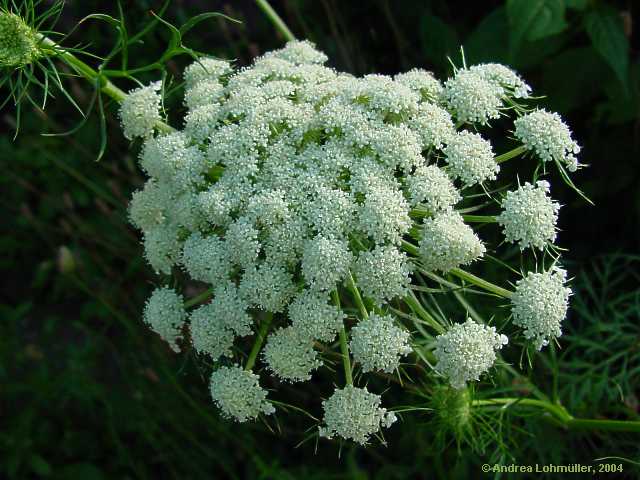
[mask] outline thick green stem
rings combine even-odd
[[[509,151],[494,158],[494,159],[498,164],[506,161],[516,157],[525,152],[528,149],[523,145],[520,146],[515,148]]]
[[[448,272],[460,278],[485,290],[505,298],[510,298],[513,294],[513,292],[498,286],[481,278],[474,275],[459,268],[455,268]]]
[[[497,219],[495,216],[479,215],[462,215],[463,219],[467,222],[472,223],[497,223]]]
[[[506,407],[530,407],[539,409],[548,413],[556,420],[568,428],[578,430],[597,430],[618,431],[633,432],[640,433],[640,421],[631,421],[603,419],[582,419],[573,417],[563,406],[555,404],[542,400],[526,398],[497,398],[486,400],[474,400],[473,405],[479,407],[503,406]]]
[[[348,279],[348,287],[352,294],[355,302],[358,307],[363,318],[368,318],[368,312],[363,300],[361,296],[351,272],[349,271],[347,281]]]
[[[353,385],[352,371],[349,352],[347,340],[347,336],[346,331],[344,324],[343,324],[339,332],[339,337],[341,352],[342,361],[345,375],[345,380],[347,385]],[[339,295],[337,289],[332,292],[332,296],[335,304],[339,309],[341,306]]]
[[[118,102],[122,102],[126,98],[127,94],[111,82],[110,80],[74,55],[74,54],[47,37],[37,32],[41,47],[46,55],[48,53],[60,59],[71,68],[79,75],[94,85],[97,85],[101,92]],[[167,133],[174,130],[171,126],[163,122],[157,122],[156,126],[157,130]]]
[[[282,19],[277,13],[271,6],[267,0],[256,0],[256,3],[258,6],[265,14],[278,31],[284,36],[287,41],[295,40],[295,37]]]
[[[259,330],[256,337],[255,341],[245,365],[245,370],[251,370],[254,365],[261,348],[273,319],[273,313],[267,312],[261,322]]]

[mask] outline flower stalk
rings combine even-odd
[[[253,367],[263,344],[266,338],[268,330],[272,322],[273,318],[273,313],[267,312],[263,318],[261,322],[260,327],[253,345],[244,367],[245,370],[251,370]]]

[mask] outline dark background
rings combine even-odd
[[[109,140],[103,160],[94,161],[100,146],[100,126],[96,114],[76,133],[65,138],[40,135],[67,131],[81,120],[78,114],[62,96],[40,111],[25,107],[18,138],[12,139],[17,118],[10,104],[0,112],[0,214],[2,286],[0,296],[0,477],[82,479],[141,478],[462,478],[479,473],[478,466],[489,459],[500,460],[490,447],[484,452],[457,451],[456,446],[435,452],[427,417],[413,416],[390,432],[389,446],[361,449],[309,442],[295,449],[309,424],[302,418],[281,416],[276,425],[233,425],[220,421],[207,395],[207,369],[190,353],[174,356],[140,321],[141,308],[156,279],[142,259],[139,236],[126,222],[126,205],[131,192],[145,181],[134,163],[138,145],[130,146],[120,132],[114,104],[106,104]],[[502,2],[285,0],[272,2],[297,37],[310,39],[329,55],[331,66],[356,74],[395,73],[417,67],[429,69],[442,79],[451,72],[447,55],[460,65],[459,46],[463,45],[468,64],[489,61],[504,62],[522,73],[546,107],[561,113],[583,147],[581,162],[590,165],[572,178],[596,204],[592,207],[556,178],[553,195],[562,202],[560,244],[566,249],[572,273],[583,272],[590,281],[576,284],[582,316],[576,315],[573,325],[581,328],[590,311],[604,322],[611,318],[612,295],[638,289],[637,263],[628,256],[640,253],[640,163],[639,148],[640,64],[638,60],[637,1],[562,0],[539,3],[563,6],[564,11],[543,11],[551,18],[531,34]],[[240,25],[213,18],[187,34],[186,45],[245,66],[254,57],[284,43],[253,1],[175,1],[164,16],[178,26],[194,15],[216,10],[242,21]],[[562,432],[542,425],[507,448],[523,463],[551,461],[566,463],[593,460],[613,438]],[[95,54],[107,54],[117,37],[107,23],[87,20],[66,43],[83,42]],[[564,400],[586,415],[620,413],[613,392],[589,389]],[[87,14],[101,12],[117,16],[116,2],[69,1],[56,30],[67,33]],[[158,28],[130,52],[130,63],[141,66],[154,61],[167,43],[166,31]],[[160,8],[160,2],[134,0],[122,2],[130,31],[137,31],[151,20],[149,10]],[[91,89],[82,80],[68,79],[69,92],[84,109],[90,103]],[[638,460],[637,443],[618,435],[616,447],[606,453],[622,452]],[[626,415],[638,415],[637,396],[617,400]],[[188,58],[173,58],[166,71],[178,77]],[[625,372],[626,381],[638,380],[638,371]],[[125,79],[116,83],[125,90],[135,85]],[[615,369],[600,372],[604,378],[616,375]],[[172,114],[178,118],[181,106],[178,99]],[[157,72],[140,80],[157,79]],[[628,314],[637,321],[637,308]]]

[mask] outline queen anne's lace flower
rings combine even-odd
[[[302,273],[308,285],[314,289],[323,290],[329,290],[334,288],[338,282],[342,280],[346,275],[353,260],[353,254],[349,251],[348,244],[345,240],[330,238],[320,235],[312,239],[307,241],[302,257],[301,268]]]
[[[502,88],[515,98],[528,98],[532,88],[515,72],[509,68],[503,65],[495,63],[488,63],[471,66],[468,70],[478,74],[486,80]]]
[[[528,182],[514,191],[507,192],[502,204],[503,211],[497,218],[498,223],[502,226],[506,241],[518,243],[521,250],[529,247],[542,249],[550,242],[556,241],[556,225],[560,205],[549,196],[549,183],[545,181],[538,181],[535,187]]]
[[[467,186],[486,181],[496,179],[496,174],[500,171],[500,167],[495,161],[491,144],[478,134],[465,131],[461,131],[452,137],[448,145],[444,148],[445,160],[448,164],[448,172],[454,177],[461,179]]]
[[[184,77],[187,89],[191,88],[199,83],[214,80],[212,81],[217,81],[220,77],[229,73],[232,71],[232,66],[228,61],[205,57],[203,57],[186,67],[184,73]]]
[[[412,269],[447,272],[482,257],[486,247],[454,207],[474,211],[487,181],[496,179],[500,169],[490,143],[471,129],[458,131],[463,124],[485,125],[498,116],[524,111],[511,108],[518,99],[529,97],[530,88],[513,70],[499,64],[483,64],[461,69],[443,85],[431,73],[417,69],[394,76],[370,75],[360,78],[323,66],[328,58],[308,41],[296,41],[256,59],[252,65],[235,70],[229,62],[202,57],[184,70],[186,114],[182,131],[154,132],[161,121],[159,82],[130,92],[119,111],[127,138],[143,137],[139,164],[149,178],[146,185],[134,194],[128,211],[132,223],[143,232],[145,260],[157,271],[169,275],[183,269],[191,279],[212,285],[213,299],[190,312],[189,331],[194,350],[210,357],[214,364],[245,343],[236,340],[250,334],[257,309],[274,316],[275,323],[291,322],[271,332],[260,357],[272,375],[284,381],[305,381],[321,363],[315,347],[334,349],[337,334],[352,324],[346,314],[369,308],[372,313],[351,328],[350,351],[361,372],[396,370],[403,356],[410,353],[410,335],[388,315],[392,302],[407,300]],[[563,287],[564,274],[531,274],[520,281],[512,299],[514,321],[539,347],[559,335],[559,324],[565,312],[568,290]],[[477,377],[493,364],[496,352],[507,340],[494,329],[467,322],[437,338],[438,369],[456,388]],[[555,239],[558,205],[549,198],[546,182],[507,193],[499,220],[508,241],[539,248]],[[325,418],[320,433],[364,443],[396,418],[380,406],[380,396],[349,385],[324,402]],[[237,366],[216,369],[211,378],[211,394],[225,416],[244,422],[274,411],[256,375]],[[516,136],[545,161],[556,160],[575,168],[578,148],[560,117],[538,110],[515,121]],[[186,317],[182,297],[166,287],[155,292],[145,308],[145,321],[175,349]],[[418,254],[409,242],[418,238]]]
[[[155,82],[149,85],[132,90],[121,103],[119,112],[125,137],[130,140],[136,137],[142,137],[146,138],[152,135],[155,127],[162,119],[160,113],[160,108],[161,98],[158,92],[161,88],[162,82]]]
[[[388,428],[397,420],[396,415],[392,412],[388,412],[385,408],[381,408],[381,396],[369,392],[366,388],[360,388],[348,385],[341,389],[336,389],[331,397],[323,401],[324,417],[323,416],[324,425],[318,429],[321,437],[332,438],[336,436],[364,445],[368,442],[370,436],[380,431],[382,427]]]
[[[554,161],[564,163],[569,171],[576,171],[579,165],[576,156],[580,151],[580,147],[573,139],[569,128],[557,113],[552,113],[539,109],[520,117],[514,121],[515,130],[514,135],[524,144],[527,149],[535,152],[543,162]]]
[[[453,184],[451,180],[443,170],[434,165],[416,167],[414,173],[406,177],[406,184],[407,190],[410,196],[412,205],[423,203],[426,208],[432,213],[449,210],[462,198],[460,194]]]
[[[377,305],[381,305],[399,296],[403,296],[407,293],[411,269],[407,261],[406,255],[393,246],[377,246],[373,250],[360,253],[354,265],[354,273],[357,278],[357,283],[364,295],[372,299]]]
[[[356,362],[360,363],[364,372],[379,370],[391,373],[399,366],[400,357],[409,354],[412,350],[409,344],[409,332],[395,325],[392,315],[381,316],[376,314],[371,314],[368,318],[361,320],[351,331],[350,349]]]
[[[248,305],[238,294],[236,285],[229,281],[217,287],[214,292],[214,297],[211,303],[202,306],[193,311],[190,316],[190,331],[192,343],[197,351],[210,355],[214,361],[223,355],[230,356],[233,343],[236,336],[245,336],[251,333],[252,318],[246,311]]]
[[[172,349],[177,352],[179,348],[176,341],[182,338],[181,332],[183,327],[186,315],[184,308],[184,301],[182,297],[172,289],[167,287],[160,287],[155,290],[147,301],[144,311],[143,319],[151,328],[155,332],[169,344]]]
[[[241,296],[251,305],[272,312],[281,312],[295,292],[295,287],[292,280],[291,274],[282,266],[264,262],[258,267],[253,267],[247,270],[243,276],[239,287]]]
[[[301,332],[307,337],[327,342],[332,341],[343,324],[343,320],[345,316],[341,309],[334,305],[330,305],[327,294],[306,290],[297,295],[294,300],[290,303],[288,310],[288,314],[293,326]]]
[[[434,104],[428,103],[423,103],[418,107],[417,111],[411,118],[408,123],[409,127],[418,135],[421,141],[422,150],[430,148],[442,149],[444,144],[448,143],[451,138],[455,133],[455,128],[450,114],[444,109]]]
[[[191,235],[185,242],[181,261],[185,269],[193,279],[216,285],[227,278],[230,272],[231,267],[231,263],[225,242],[214,234],[204,237],[198,232]]]
[[[442,84],[434,77],[432,73],[421,69],[414,69],[407,72],[397,74],[394,78],[395,81],[419,93],[424,101],[436,101],[440,96],[443,89]]]
[[[437,360],[436,370],[447,378],[453,388],[464,388],[467,382],[474,380],[479,380],[480,376],[491,368],[496,358],[496,352],[508,343],[508,338],[504,335],[497,333],[495,327],[490,327],[476,323],[472,319],[467,319],[466,323],[456,324],[445,333],[436,337],[436,348],[434,353]]]
[[[269,415],[275,412],[273,405],[267,401],[267,391],[262,388],[259,383],[259,376],[250,371],[243,370],[239,365],[229,367],[225,366],[219,368],[212,373],[210,381],[210,390],[213,401],[218,405],[223,416],[241,422],[255,419],[261,414]]]
[[[481,241],[471,227],[465,223],[459,213],[451,211],[438,214],[425,220],[422,233],[422,238],[419,243],[420,257],[425,270],[436,270],[447,272],[456,267],[469,264],[483,255],[486,249]]]
[[[280,328],[270,335],[263,351],[263,357],[269,368],[275,375],[286,381],[297,382],[311,379],[311,372],[321,366],[322,362],[318,358],[318,354],[313,348],[313,340],[297,328],[290,326],[286,328]]]
[[[457,71],[455,76],[445,82],[442,95],[447,105],[458,121],[466,123],[474,123],[487,124],[489,120],[499,118],[502,105],[502,98],[504,91],[501,87],[492,81],[487,80],[485,76],[476,71],[466,69],[462,69]]]
[[[557,266],[543,273],[529,273],[516,283],[516,290],[511,297],[513,320],[515,324],[523,328],[525,338],[532,340],[538,351],[552,340],[562,335],[561,324],[565,317],[568,307],[568,300],[572,290],[564,286],[566,279],[566,271]]]

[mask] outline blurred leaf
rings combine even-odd
[[[50,476],[52,472],[52,469],[49,463],[43,458],[40,455],[34,454],[30,457],[29,465],[32,471],[37,475],[42,477],[46,476]]]
[[[512,53],[517,52],[523,42],[527,40],[532,41],[541,39],[562,32],[567,26],[565,19],[565,6],[562,0],[507,0],[506,6],[510,29],[511,45]]]
[[[591,2],[591,0],[564,0],[564,1],[566,8],[580,11],[584,10],[588,7]]]
[[[626,96],[629,92],[628,81],[629,45],[627,39],[624,33],[622,20],[618,12],[611,8],[602,7],[598,9],[588,13],[585,18],[585,26],[594,47],[602,56],[615,72],[618,78],[624,87]]]
[[[601,81],[608,75],[612,78],[606,65],[594,49],[590,47],[583,47],[565,51],[558,55],[546,64],[542,85],[542,94],[551,94],[546,102],[551,109],[565,113],[588,103],[601,92]]]
[[[490,13],[480,22],[476,28],[467,38],[464,43],[465,55],[469,63],[492,62],[507,63],[509,55],[508,44],[508,36],[509,32],[506,12],[503,6]]]
[[[440,68],[446,68],[448,63],[447,56],[452,58],[457,54],[460,43],[457,33],[454,28],[437,17],[429,14],[427,14],[422,17],[420,25],[420,33],[425,57]]]

